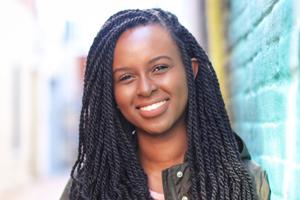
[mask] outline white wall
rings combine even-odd
[[[49,117],[51,108],[49,83],[53,77],[63,77],[64,91],[63,97],[67,103],[74,101],[74,95],[78,94],[78,87],[75,80],[77,75],[75,61],[78,56],[86,55],[95,36],[104,22],[117,11],[129,8],[145,8],[160,7],[176,14],[180,20],[196,37],[200,42],[200,6],[198,0],[126,0],[110,0],[106,1],[94,0],[33,0],[33,7],[25,3],[32,1],[18,0],[1,0],[0,5],[0,98],[0,178],[0,192],[7,189],[15,188],[19,185],[26,184],[39,177],[51,175],[50,168],[49,148],[53,145],[50,139],[53,134],[50,130]],[[68,44],[61,44],[65,33],[65,23],[68,21],[73,23],[75,29],[72,37]],[[77,130],[77,118],[73,125]]]

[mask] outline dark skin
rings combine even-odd
[[[179,49],[167,30],[159,25],[147,25],[130,29],[122,33],[116,44],[113,63],[114,91],[115,99],[120,110],[124,117],[136,127],[139,147],[138,152],[140,161],[143,168],[148,177],[148,187],[152,190],[163,194],[162,178],[161,174],[163,170],[170,167],[183,162],[187,147],[186,114],[187,101],[188,93],[186,75]],[[198,63],[196,59],[192,59],[192,68],[196,76],[198,69]]]
[[[168,168],[177,164],[183,163],[185,153],[187,149],[187,140],[185,132],[187,132],[183,125],[181,130],[179,129],[175,131],[168,137],[164,139],[160,139],[152,138],[138,137],[139,141],[139,157],[143,168],[148,178],[148,184],[149,188],[156,192],[163,193],[162,178],[162,171],[167,168]]]

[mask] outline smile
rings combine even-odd
[[[143,111],[151,111],[156,109],[163,105],[168,101],[164,100],[147,106],[141,107],[139,108]]]
[[[168,108],[170,103],[168,99],[166,99],[149,105],[142,106],[138,108],[140,115],[145,118],[152,118],[160,116],[167,111]]]

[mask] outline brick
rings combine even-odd
[[[297,118],[300,119],[300,81],[299,81],[297,93],[297,97],[295,98],[297,98],[296,102],[298,103],[296,103],[298,106],[299,107],[296,112],[297,112]],[[300,55],[299,57],[299,63],[300,61]],[[299,54],[300,52],[300,47],[299,49]],[[300,39],[299,40],[300,42]]]
[[[289,161],[278,158],[275,153],[274,155],[254,156],[251,158],[255,161],[267,172],[272,193],[271,199],[283,199],[285,193],[287,198],[293,200],[299,200],[299,195],[300,181],[299,183],[300,178],[300,174],[299,161],[298,163],[293,159]],[[286,193],[284,189],[287,189]]]
[[[288,187],[288,191],[287,196],[288,194],[288,199],[292,199],[296,200],[297,199],[299,200],[300,194],[299,196],[300,181],[299,183],[300,177],[300,168],[296,169],[295,167],[291,172],[291,175]],[[299,162],[298,164],[300,164]]]
[[[271,84],[278,81],[280,85],[282,81],[289,80],[291,77],[290,71],[288,66],[289,62],[288,54],[281,54],[288,49],[289,49],[290,37],[286,37],[277,44],[272,46],[264,51],[258,54],[254,60],[246,65],[246,67],[242,68],[236,68],[235,70],[231,70],[230,81],[232,88],[231,90],[232,94],[241,93],[246,93],[247,91],[254,90],[262,85],[267,84]]]
[[[289,86],[286,84],[276,84],[272,85],[268,85],[258,89],[257,91],[254,91],[247,94],[242,94],[244,93],[234,95],[232,100],[232,104],[233,114],[235,119],[244,122],[254,122],[258,123],[269,122],[274,122],[281,121],[285,120],[287,111],[287,91]]]
[[[241,95],[236,95],[232,100],[232,108],[234,115],[235,120],[238,120],[245,121],[245,117],[247,114],[248,109],[246,110],[244,105],[249,106],[245,100],[245,98]],[[249,103],[251,103],[250,101]]]
[[[278,195],[278,194],[272,192],[271,195],[271,199],[274,200],[282,200],[283,196],[282,198],[282,195]]]
[[[294,30],[295,1],[287,0],[268,0],[264,1],[258,0],[249,1],[241,0],[230,0],[228,38],[229,36],[230,57],[228,69],[232,95],[231,104],[234,122],[233,126],[236,131],[245,141],[254,160],[258,162],[267,172],[269,176],[272,193],[271,199],[280,200],[285,197],[290,200],[299,199],[300,177],[299,167],[300,161],[299,145],[300,143],[300,110],[298,105],[300,105],[300,81],[298,88],[295,111],[297,116],[296,127],[295,140],[290,141],[288,122],[288,93],[295,77],[300,75],[296,65],[292,70],[290,66],[291,57],[290,53],[292,49],[297,49],[293,45],[299,45],[300,43],[294,43],[292,37]],[[287,180],[287,174],[291,174],[287,189],[287,196],[283,194],[284,186]],[[298,60],[300,61],[300,52],[298,47]],[[292,153],[288,151],[296,151],[291,159]]]
[[[285,131],[286,127],[284,122],[279,122],[281,123],[276,122],[278,123],[273,123],[263,124],[259,126],[255,126],[254,131],[260,134],[255,134],[259,137],[255,140],[262,140],[261,144],[262,143],[260,151],[262,152],[260,156],[269,156],[276,157],[282,159],[286,158],[285,137]],[[251,148],[257,148],[257,147],[254,142]]]
[[[268,45],[282,37],[284,37],[291,32],[292,24],[293,21],[291,13],[291,4],[287,1],[281,0],[278,4],[280,5],[275,7],[273,12],[268,15],[261,23],[254,27],[253,27],[252,31],[247,37],[242,39],[238,44],[234,45],[231,52],[232,56],[231,57],[237,67],[245,67],[246,63],[251,61],[259,52],[264,50]],[[229,34],[237,34],[245,29],[245,25],[240,25],[237,30],[229,30]],[[249,19],[253,16],[249,14]],[[232,45],[234,44],[231,40],[230,43]]]
[[[271,199],[282,199],[283,193],[282,191],[283,187],[283,181],[285,165],[283,162],[270,158],[267,158],[259,160],[259,163],[263,169],[267,171],[270,186],[271,190]]]
[[[230,21],[229,28],[230,32],[229,37],[231,44],[235,44],[239,41],[248,37],[249,34],[258,26],[262,23],[267,20],[267,21],[272,22],[272,20],[268,20],[267,18],[271,18],[271,19],[275,20],[279,17],[278,19],[287,19],[281,16],[283,13],[288,12],[285,14],[290,14],[292,9],[292,2],[287,0],[267,0],[263,1],[259,0],[255,0],[251,1],[248,1],[246,7],[242,13],[232,12],[239,14],[236,16],[230,15]],[[235,9],[231,5],[230,11]],[[281,21],[273,21],[273,24],[277,23]]]
[[[256,107],[255,112],[257,112],[255,117],[257,121],[264,122],[272,122],[281,121],[286,119],[287,101],[287,94],[285,90],[289,89],[288,88],[287,86],[274,85],[269,88],[270,87],[267,87],[259,91],[255,97],[255,101]]]
[[[230,10],[229,17],[230,22],[233,23],[234,20],[238,18],[239,15],[240,17],[240,14],[244,11],[247,6],[249,2],[250,1],[244,0],[232,0],[230,1],[229,10]]]
[[[252,157],[257,161],[259,157],[266,156],[271,156],[276,157],[281,159],[285,159],[286,155],[285,148],[285,122],[278,122],[276,123],[267,123],[263,124],[257,123],[256,124],[252,123],[239,123],[239,131],[237,132],[243,139]]]
[[[229,75],[229,79],[231,87],[230,90],[232,95],[237,95],[237,94],[242,92],[246,90],[246,87],[245,80],[247,80],[248,74],[244,72],[247,71],[243,68],[237,68],[233,70],[232,69]]]
[[[245,98],[243,95],[239,95],[234,97],[236,98],[234,99],[232,108],[234,112],[235,119],[240,121],[241,122],[251,122],[255,121],[253,119],[255,116],[256,104],[254,100],[256,99],[252,99],[247,96]]]
[[[248,78],[246,84],[248,84],[248,87],[256,87],[263,84],[267,83],[269,84],[273,82],[280,81],[283,79],[290,79],[291,76],[289,68],[289,57],[288,53],[282,53],[290,49],[290,37],[289,36],[282,38],[278,43],[274,43],[267,48],[263,51],[258,54],[252,62],[248,64],[249,77]]]
[[[229,27],[232,32],[236,34],[230,39],[235,42],[234,43],[240,38],[248,32],[250,31],[250,30],[253,26],[254,22],[258,21],[259,20],[259,16],[250,9],[253,8],[254,8],[253,2],[255,2],[255,0],[254,1],[248,2],[243,4],[243,2],[236,8],[235,6],[239,4],[231,5],[230,10],[230,17],[229,15],[230,22],[231,22]],[[233,32],[239,29],[241,27],[243,27],[243,29],[238,31],[239,32]],[[249,17],[251,13],[253,13],[253,17],[251,18]]]
[[[263,169],[267,172],[270,185],[272,193],[271,199],[283,199],[283,197],[285,197],[290,200],[299,200],[300,176],[300,168],[296,168],[294,163],[293,165],[292,165],[284,160],[272,159],[272,157],[265,157],[261,159],[260,158],[259,163]],[[286,187],[288,190],[286,196],[283,194]],[[285,174],[288,173],[290,174]],[[285,179],[288,178],[287,180]],[[287,184],[289,185],[284,185]]]
[[[296,146],[296,159],[295,157],[296,162],[300,163],[300,146],[299,148],[300,142],[300,117],[298,117],[296,123],[296,142],[295,140]],[[298,108],[298,110],[300,109],[299,106],[298,106],[297,110]],[[296,104],[298,105],[300,104]]]

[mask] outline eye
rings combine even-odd
[[[154,67],[153,72],[157,73],[161,73],[167,71],[169,67],[166,65],[158,65]]]
[[[119,79],[120,82],[128,82],[129,81],[134,77],[130,74],[126,74],[122,75]]]

